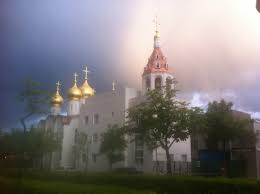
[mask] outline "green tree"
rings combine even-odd
[[[100,151],[101,154],[105,154],[106,155],[109,162],[110,168],[111,169],[112,169],[112,165],[116,162],[118,162],[124,160],[124,153],[123,153],[126,147],[126,141],[124,136],[124,132],[122,128],[120,128],[116,125],[113,126],[108,128],[107,132],[103,133],[103,137],[101,142]]]
[[[8,134],[4,134],[4,135],[0,137],[0,153],[14,154],[21,163],[20,165],[23,166],[22,162],[24,162],[26,158],[29,158],[35,161],[40,159],[41,163],[41,168],[42,166],[42,159],[44,154],[50,153],[60,148],[60,142],[55,135],[51,130],[45,131],[41,129],[31,129],[31,130],[25,133],[21,131],[13,131],[12,133]]]
[[[174,80],[172,80],[167,82],[165,87],[149,91],[147,93],[146,99],[142,102],[129,108],[128,113],[127,131],[134,137],[138,134],[143,138],[145,144],[152,150],[160,146],[165,150],[167,162],[167,175],[172,173],[170,152],[169,151],[172,146],[174,142],[184,141],[188,138],[192,130],[198,129],[199,122],[197,122],[203,118],[203,113],[201,109],[197,108],[189,108],[186,102],[177,100],[176,97],[177,90],[173,89],[172,85],[178,83]]]
[[[35,160],[40,160],[40,167],[43,168],[43,159],[44,155],[50,154],[50,161],[48,162],[51,162],[52,158],[52,152],[60,149],[61,147],[61,139],[58,139],[57,135],[50,129],[46,130],[42,129],[32,129],[27,133],[26,134],[26,138],[27,140],[26,147],[25,149],[30,157]]]
[[[26,120],[30,117],[36,114],[39,114],[46,113],[45,106],[48,102],[50,97],[48,93],[42,89],[40,83],[32,80],[31,79],[27,79],[24,83],[24,87],[23,89],[18,96],[20,101],[25,104],[25,114],[20,120],[21,123],[23,127],[24,132],[26,132],[27,128],[26,124]]]
[[[214,101],[208,104],[206,115],[205,113],[206,125],[207,126],[203,132],[206,136],[209,149],[217,149],[218,142],[222,143],[222,147],[224,154],[224,162],[226,166],[226,146],[230,141],[238,139],[242,141],[244,140],[248,142],[254,143],[256,139],[254,133],[252,125],[252,121],[251,119],[235,116],[234,112],[232,109],[233,104],[231,102],[227,102],[224,100],[219,101],[221,102]]]

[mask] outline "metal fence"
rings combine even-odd
[[[177,161],[172,161],[171,164],[172,170],[172,174],[175,175],[190,175],[191,173],[191,162]],[[167,173],[166,162],[167,161],[154,161],[153,164],[153,173],[160,174],[165,174]]]

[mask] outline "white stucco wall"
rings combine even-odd
[[[76,117],[72,117],[70,123],[66,125],[64,125],[62,146],[62,150],[61,161],[60,166],[65,169],[70,169],[74,168],[74,163],[75,161],[73,155],[73,150],[75,133],[76,128],[78,130],[79,123],[79,119],[76,115]]]
[[[108,170],[109,167],[108,162],[105,156],[99,154],[100,142],[101,134],[107,130],[109,125],[111,126],[115,124],[122,126],[125,121],[126,108],[128,104],[129,99],[133,97],[137,94],[136,90],[127,88],[123,90],[118,90],[104,93],[96,95],[87,99],[85,105],[82,106],[80,117],[80,124],[79,128],[81,132],[83,132],[87,134],[90,142],[88,152],[88,169],[92,171],[101,171]],[[125,161],[116,163],[113,167],[124,167],[128,166],[128,150],[125,154]],[[94,123],[94,118],[97,114],[99,118],[99,123]],[[94,141],[95,134],[97,134],[98,138],[97,142]],[[93,159],[93,154],[97,155],[96,162]],[[88,123],[85,122],[86,117],[88,117]]]

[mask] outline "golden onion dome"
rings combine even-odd
[[[82,92],[82,96],[85,98],[89,98],[87,97],[92,96],[95,94],[95,90],[89,85],[87,80],[86,78],[83,84],[80,88],[81,92]]]
[[[75,72],[74,77],[75,77],[74,81],[74,85],[70,88],[68,92],[68,96],[70,100],[80,100],[82,97],[82,93],[80,89],[79,89],[77,85],[77,81],[76,77],[78,76]]]
[[[51,99],[51,104],[54,106],[61,106],[63,104],[63,100],[62,96],[58,93],[56,93]]]
[[[57,82],[56,85],[57,85],[56,92],[52,97],[51,100],[51,104],[54,106],[60,107],[63,103],[64,102],[63,98],[60,94],[59,92],[60,88],[60,84],[61,86],[60,82]]]

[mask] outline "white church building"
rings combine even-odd
[[[116,90],[114,81],[111,91],[100,93],[96,93],[89,83],[88,76],[88,69],[84,69],[85,75],[84,83],[78,87],[77,76],[75,72],[73,85],[68,91],[67,116],[61,115],[61,108],[63,104],[63,98],[60,94],[60,85],[58,81],[57,85],[57,89],[51,100],[51,112],[46,119],[40,121],[37,127],[47,130],[53,130],[57,137],[61,143],[61,147],[59,150],[49,154],[44,157],[45,165],[53,169],[68,169],[94,171],[109,171],[109,163],[105,155],[98,154],[101,142],[102,134],[111,126],[115,124],[122,127],[126,121],[127,111],[129,107],[143,100],[147,90],[152,90],[165,84],[167,79],[174,77],[169,67],[165,56],[164,56],[160,47],[160,38],[159,33],[156,29],[154,37],[154,45],[152,53],[148,60],[148,62],[144,69],[142,76],[142,91],[132,88],[127,88]],[[128,145],[124,153],[125,157],[124,161],[114,164],[112,168],[134,168],[140,171],[150,173],[155,172],[155,164],[161,163],[165,165],[166,155],[163,149],[159,149],[152,151],[147,150],[145,145],[139,142],[131,142],[126,135],[126,140],[128,141]],[[187,139],[186,141],[175,143],[170,151],[173,161],[186,163],[191,161],[191,148],[190,139]]]

